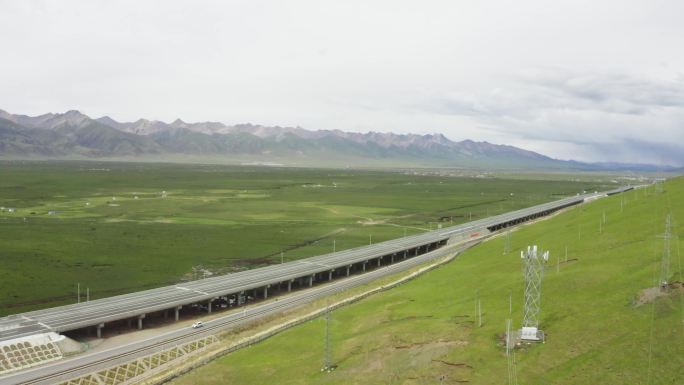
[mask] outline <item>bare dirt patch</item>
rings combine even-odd
[[[641,290],[635,299],[634,307],[638,307],[650,303],[660,297],[665,297],[681,293],[684,293],[684,283],[680,282],[675,282],[668,284],[665,288],[657,287],[653,287]]]
[[[400,345],[393,347],[396,349],[402,349],[425,348],[437,348],[446,347],[465,346],[469,345],[467,341],[450,340],[443,340],[439,339],[441,340],[432,341],[418,342],[404,345]]]
[[[408,321],[422,319],[430,319],[434,317],[432,315],[428,315],[426,316],[409,316],[395,319],[391,319],[383,321],[382,323],[389,323],[403,321]]]
[[[464,363],[454,363],[442,360],[437,359],[433,359],[432,362],[435,362],[444,364],[450,366],[459,367],[472,368],[472,366]]]

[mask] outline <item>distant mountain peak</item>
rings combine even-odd
[[[1,109],[0,110],[0,118],[7,119],[5,120],[15,121],[12,119],[14,119],[13,115]]]
[[[74,117],[86,117],[86,118],[88,117],[80,112],[81,111],[75,110],[69,110],[62,115],[73,118]]]
[[[175,119],[170,125],[174,127],[187,127],[187,125],[184,121],[179,118]]]
[[[456,142],[439,133],[416,134],[369,131],[364,133],[338,130],[308,130],[301,127],[265,126],[252,123],[243,123],[229,126],[219,122],[206,122],[188,123],[179,118],[170,123],[157,120],[139,119],[133,122],[119,122],[108,116],[92,119],[79,111],[72,110],[59,114],[50,113],[37,116],[16,115],[0,110],[0,155],[93,158],[105,156],[111,158],[137,156],[172,156],[176,159],[181,156],[205,157],[209,159],[242,159],[311,165],[320,165],[333,159],[340,164],[378,165],[540,169],[619,169],[616,165],[591,165],[579,162],[558,160],[530,151],[508,145],[501,145],[468,139]]]

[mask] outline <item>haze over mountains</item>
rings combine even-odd
[[[337,130],[308,130],[298,127],[274,127],[248,124],[228,125],[218,122],[187,123],[179,119],[171,123],[141,119],[134,122],[119,122],[107,116],[95,119],[74,110],[63,113],[50,113],[38,116],[16,115],[0,110],[0,158],[33,159],[89,159],[191,160],[274,162],[290,165],[358,165],[373,166],[382,165],[415,166],[514,168],[537,169],[630,170],[650,171],[670,169],[666,167],[635,164],[631,165],[614,163],[593,164],[559,160],[515,147],[468,140],[455,142],[440,134],[424,135],[369,132],[364,134]]]

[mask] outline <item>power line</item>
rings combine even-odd
[[[649,343],[647,365],[647,375],[646,384],[651,385],[652,365],[653,351],[655,323],[655,307],[656,303],[655,298],[651,303],[651,312],[649,334]],[[653,280],[656,287],[660,286],[660,280],[658,274],[659,273],[657,267],[654,267],[653,274]],[[656,262],[657,260],[657,246],[655,243],[653,252],[656,256]],[[667,229],[667,218],[666,220],[666,231]],[[656,224],[657,220],[652,223]],[[661,263],[662,266],[662,260]]]

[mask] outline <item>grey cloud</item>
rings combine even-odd
[[[110,115],[121,120],[151,119],[240,122],[360,131],[440,132],[451,138],[483,140],[543,151],[548,156],[604,161],[622,155],[605,150],[601,145],[613,143],[651,158],[657,151],[630,145],[628,141],[655,143],[684,143],[684,50],[678,50],[684,30],[682,1],[664,0],[656,6],[617,0],[592,2],[590,15],[584,2],[557,0],[552,8],[544,0],[523,0],[507,5],[495,0],[464,2],[441,0],[412,1],[396,0],[322,2],[314,0],[274,1],[199,1],[167,0],[163,2],[73,0],[68,2],[34,1],[3,1],[0,16],[0,43],[7,60],[0,60],[0,108],[30,115],[78,108],[92,115]],[[676,150],[660,152],[676,159]]]
[[[466,116],[485,125],[505,138],[550,143],[564,142],[593,155],[593,160],[649,161],[661,164],[684,165],[684,81],[677,80],[669,81],[656,80],[622,74],[588,73],[574,73],[570,71],[545,69],[528,71],[524,74],[513,78],[491,91],[474,94],[451,93],[425,101],[418,108],[423,108],[437,114]],[[572,158],[572,153],[557,152],[557,156]]]
[[[535,72],[508,83],[505,91],[499,90],[473,95],[453,94],[442,96],[423,103],[422,107],[438,113],[472,116],[499,117],[508,116],[528,117],[544,110],[554,109],[589,110],[630,115],[642,115],[663,107],[684,108],[684,80],[665,82],[632,77],[625,75],[597,74],[572,74],[565,71],[553,71]]]
[[[660,143],[641,140],[626,139],[622,141],[614,143],[585,143],[592,151],[606,155],[607,159],[611,159],[625,163],[646,163],[676,166],[684,166],[684,146],[668,143]]]
[[[538,78],[529,77],[524,79],[527,83],[540,86],[556,92],[571,99],[586,100],[595,108],[607,108],[612,112],[620,112],[629,114],[636,113],[644,113],[655,107],[684,107],[684,81],[660,81],[646,79],[619,74],[573,74],[565,72],[557,71]],[[614,108],[615,105],[633,107],[622,110]]]

